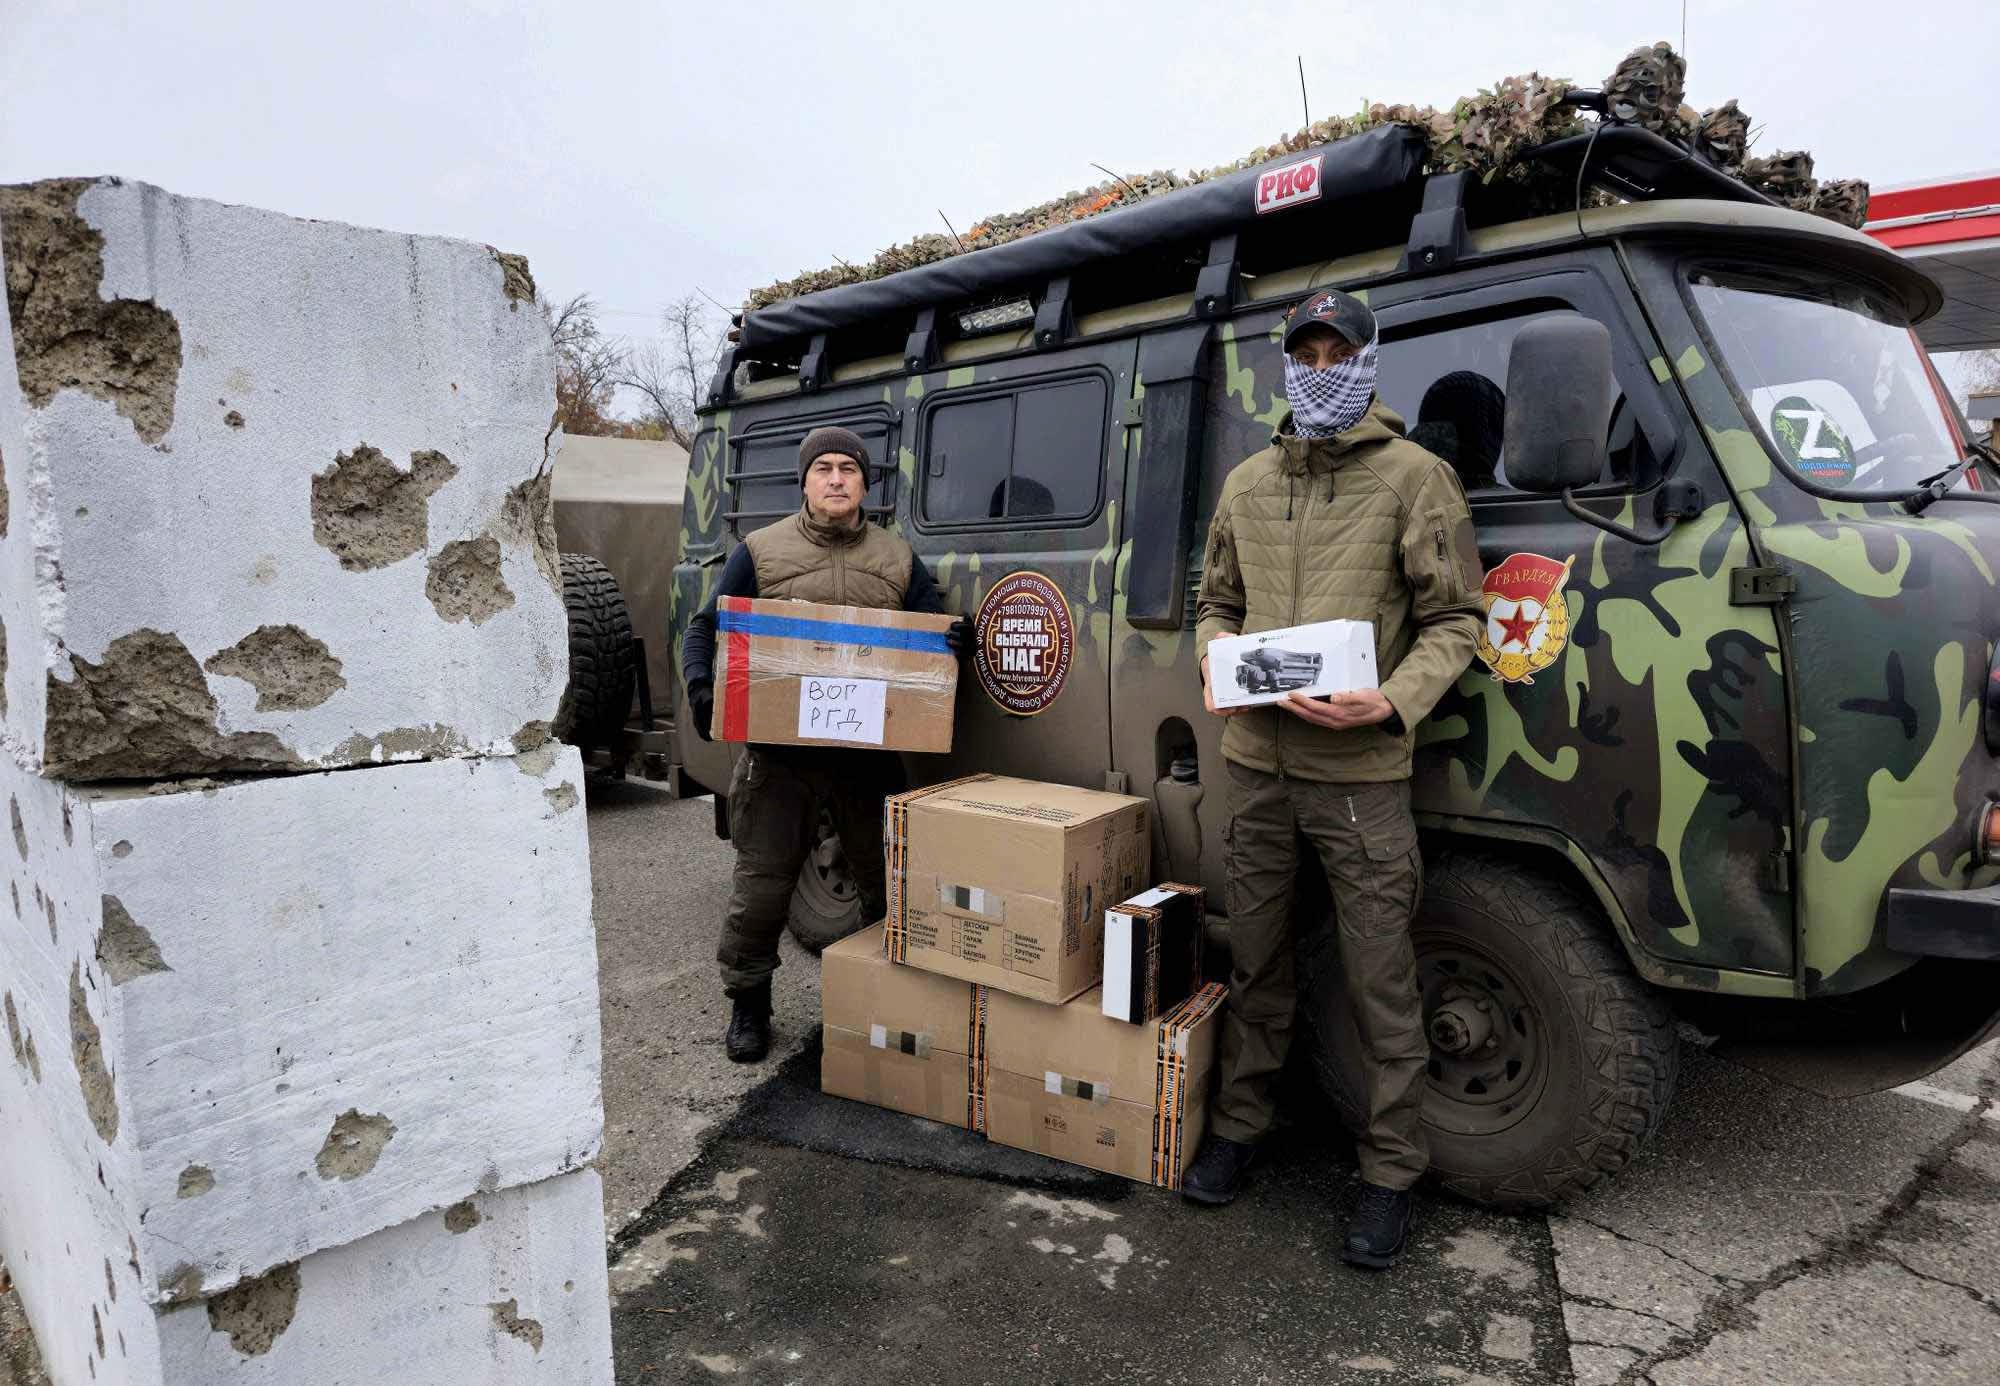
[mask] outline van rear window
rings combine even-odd
[[[926,525],[952,525],[1027,520],[1050,523],[1082,520],[1096,513],[1102,491],[1108,394],[1103,378],[1093,375],[1037,383],[1004,393],[985,393],[958,401],[943,400],[928,413],[920,510]]]

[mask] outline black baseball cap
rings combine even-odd
[[[1336,290],[1328,290],[1315,294],[1288,311],[1283,342],[1284,349],[1289,352],[1302,332],[1311,327],[1325,327],[1335,332],[1352,346],[1365,347],[1376,335],[1376,325],[1371,310],[1355,296]]]

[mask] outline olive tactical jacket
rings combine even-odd
[[[1248,768],[1315,781],[1380,782],[1409,777],[1415,728],[1470,663],[1482,624],[1482,572],[1463,490],[1450,465],[1402,436],[1402,419],[1377,398],[1359,424],[1331,438],[1303,439],[1281,430],[1271,447],[1242,463],[1227,477],[1210,526],[1199,601],[1198,650],[1214,638],[1343,618],[1373,621],[1379,686],[1397,714],[1384,724],[1344,730],[1318,727],[1276,707],[1257,707],[1227,720],[1221,745],[1225,757]]]

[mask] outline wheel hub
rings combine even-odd
[[[1493,1134],[1512,1126],[1526,1114],[1547,1078],[1546,1040],[1539,1012],[1507,966],[1496,956],[1464,939],[1416,940],[1417,963],[1431,1052],[1427,1065],[1426,1120],[1439,1128],[1466,1134]]]
[[[1429,1019],[1428,1028],[1433,1048],[1449,1055],[1466,1055],[1487,1047],[1492,1041],[1491,1002],[1460,997],[1439,1007]]]

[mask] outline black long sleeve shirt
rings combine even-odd
[[[727,561],[715,593],[690,622],[684,637],[681,653],[681,666],[686,684],[691,688],[702,682],[713,683],[713,654],[717,615],[717,598],[727,596],[754,598],[760,595],[755,568],[748,545],[739,544]],[[906,611],[942,614],[945,610],[940,592],[922,559],[913,553],[909,580],[902,607]]]

